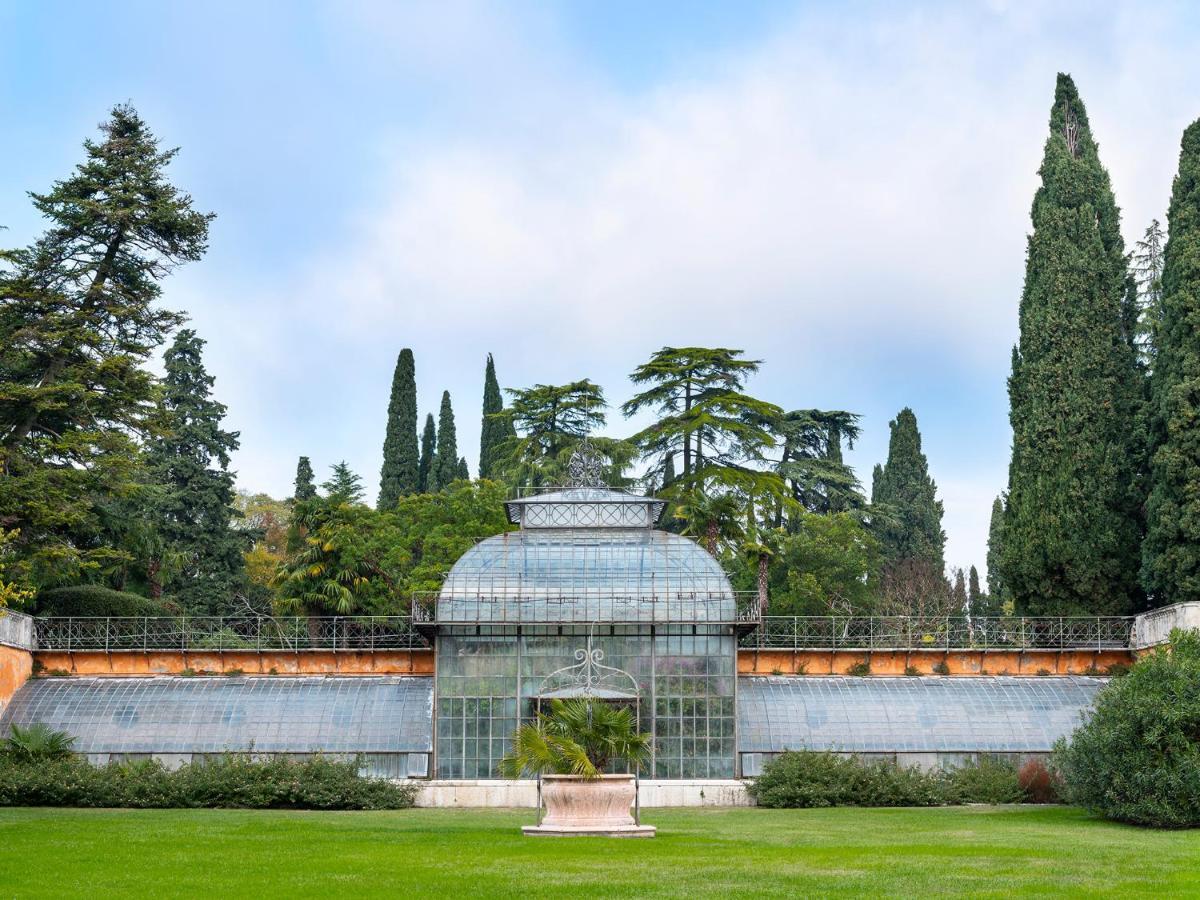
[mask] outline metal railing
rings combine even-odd
[[[741,647],[771,649],[915,650],[922,649],[1125,649],[1131,647],[1134,625],[1134,617],[997,617],[993,618],[884,616],[880,617],[809,617],[765,616],[756,630],[743,636]]]
[[[34,640],[34,633],[33,618],[27,615],[10,610],[0,609],[0,644],[5,644],[23,649],[32,649]]]
[[[410,616],[381,616],[377,617],[82,617],[51,617],[34,619],[36,649],[61,651],[234,650],[372,650],[421,648],[429,646],[427,639],[415,630]]]
[[[725,624],[753,627],[761,621],[757,592],[711,591],[710,592],[628,593],[608,591],[560,593],[505,593],[431,592],[413,594],[412,618],[415,625],[468,624],[590,624],[596,622],[611,624]]]

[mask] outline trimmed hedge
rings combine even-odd
[[[135,594],[116,590],[97,585],[80,585],[47,589],[38,593],[35,613],[40,616],[85,617],[121,617],[166,616],[174,614],[166,605]]]
[[[357,763],[316,756],[305,760],[292,760],[279,756],[257,761],[244,754],[229,754],[210,761],[191,763],[171,772],[155,761],[116,763],[97,768],[79,756],[26,763],[6,754],[0,756],[0,807],[15,806],[130,808],[249,808],[344,810],[404,809],[412,806],[417,788],[359,776]]]
[[[1200,827],[1200,632],[1175,630],[1170,637],[1170,645],[1138,660],[1126,676],[1114,679],[1097,695],[1091,716],[1069,739],[1056,745],[1053,763],[1064,779],[1067,800],[1108,818],[1138,825],[1163,828]]]
[[[904,768],[884,762],[866,762],[854,757],[842,757],[830,752],[788,751],[767,763],[762,774],[747,789],[760,806],[780,808],[807,808],[841,806],[883,807],[952,805],[971,803],[1021,803],[1027,798],[1019,784],[1016,767],[1007,763],[986,759],[951,770],[924,771],[916,767]]]

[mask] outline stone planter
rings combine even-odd
[[[634,775],[604,775],[591,780],[565,775],[548,775],[542,777],[542,795],[546,808],[546,814],[540,825],[524,827],[524,833],[532,835],[571,836],[621,836],[652,837],[657,829],[651,826],[641,826],[636,823],[631,811],[635,800],[636,786]]]

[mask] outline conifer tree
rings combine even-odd
[[[234,475],[228,469],[231,453],[238,448],[238,434],[220,428],[227,408],[210,397],[214,380],[202,363],[203,342],[191,328],[180,331],[165,355],[162,400],[163,430],[146,445],[146,466],[158,488],[149,509],[163,543],[163,552],[152,555],[148,577],[153,596],[165,589],[192,614],[220,614],[231,609],[234,593],[243,585],[245,536],[232,527],[234,516]],[[162,560],[168,554],[179,560],[178,573],[164,585],[159,579]]]
[[[427,414],[421,438],[421,450],[418,474],[418,488],[421,493],[429,493],[436,490],[433,475],[433,468],[436,455],[436,427],[432,414]]]
[[[960,567],[955,570],[955,575],[952,593],[953,606],[955,615],[960,615],[965,614],[968,609],[969,597],[963,570]]]
[[[404,348],[399,354],[393,377],[389,405],[377,508],[383,510],[394,507],[399,497],[417,492],[419,488],[419,457],[417,437],[417,404],[414,357],[410,348]]]
[[[0,282],[0,524],[19,535],[11,545],[18,575],[42,584],[79,578],[88,567],[107,566],[122,550],[105,543],[97,508],[107,498],[127,496],[137,476],[136,442],[152,431],[154,377],[143,365],[182,318],[158,306],[162,278],[179,265],[202,258],[212,215],[194,211],[191,198],[167,181],[166,170],[178,151],[164,150],[131,106],[116,106],[102,127],[100,141],[85,140],[86,160],[44,194],[31,194],[34,206],[49,222],[49,229],[29,248],[0,254]]]
[[[1008,598],[1001,571],[1003,552],[1004,501],[1002,496],[997,496],[993,502],[990,519],[986,561],[987,569],[988,592],[994,605],[998,606],[1004,603]]]
[[[1200,599],[1200,439],[1200,119],[1184,131],[1178,172],[1174,180],[1168,216],[1169,237],[1165,247],[1161,286],[1161,318],[1155,333],[1154,367],[1151,379],[1151,487],[1147,508],[1147,533],[1143,548],[1143,581],[1156,606]]]
[[[1140,359],[1148,367],[1152,369],[1157,330],[1162,320],[1162,285],[1165,244],[1166,237],[1158,220],[1154,219],[1136,246],[1131,258],[1131,267],[1136,280],[1140,308],[1137,343]]]
[[[975,609],[979,607],[982,599],[982,594],[979,576],[977,569],[973,564],[969,569],[967,592],[968,603],[971,609]]]
[[[456,479],[465,480],[470,480],[469,467],[465,457],[460,457],[456,472]]]
[[[314,473],[308,456],[301,456],[298,461],[294,483],[293,501],[300,502],[309,500],[317,496],[316,486],[314,480]]]
[[[940,574],[943,570],[945,537],[942,527],[943,505],[936,497],[936,485],[929,473],[927,460],[921,448],[921,438],[913,411],[906,406],[889,425],[891,430],[887,462],[875,473],[872,504],[881,508],[877,530],[885,563],[916,562],[927,564],[932,571]]]
[[[436,453],[434,457],[430,477],[430,491],[441,491],[450,485],[458,476],[458,465],[459,457],[457,449],[456,429],[449,391],[443,391],[438,420],[436,443]]]
[[[1138,474],[1145,453],[1142,402],[1145,383],[1136,359],[1136,288],[1127,270],[1118,212],[1107,173],[1100,163],[1085,109],[1070,77],[1060,74],[1034,203],[1019,317],[1020,341],[1014,350],[1009,389],[1013,440],[1001,562],[1003,580],[1020,612],[1034,615],[1123,614],[1140,606],[1137,576],[1141,527]]]
[[[497,459],[502,455],[506,441],[514,436],[515,432],[511,417],[502,416],[504,408],[502,396],[496,375],[493,357],[489,352],[487,359],[483,400],[479,468],[479,478],[494,478]]]
[[[361,504],[365,495],[361,483],[361,477],[352,471],[344,460],[332,465],[330,478],[322,483],[321,487],[325,492],[326,500],[335,505],[345,504],[352,505],[357,505]]]

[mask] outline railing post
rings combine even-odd
[[[109,652],[110,646],[110,638],[111,618],[106,616],[105,621],[105,653]]]

